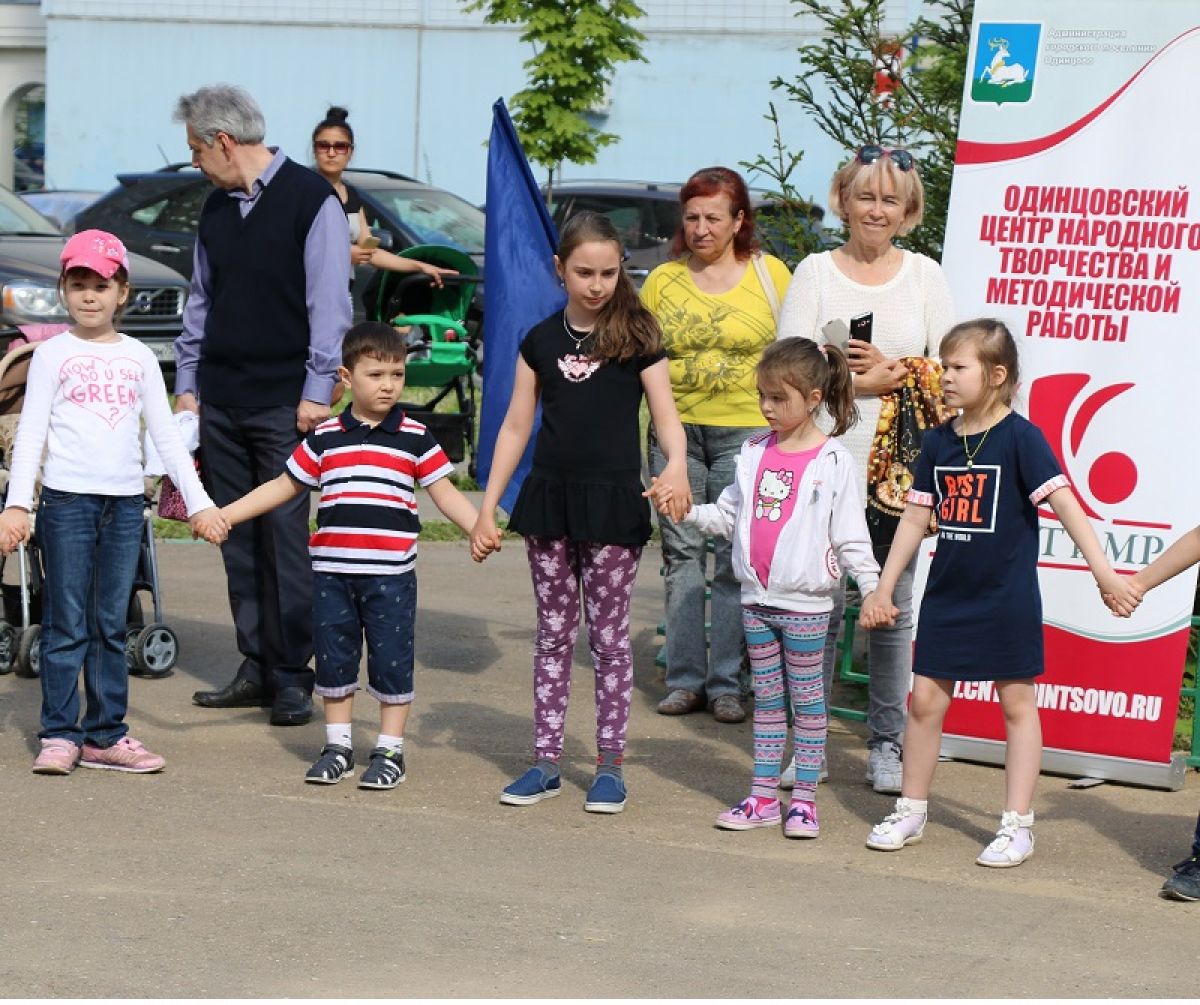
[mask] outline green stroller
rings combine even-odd
[[[425,275],[418,273],[381,273],[377,289],[367,295],[367,307],[370,318],[410,329],[407,337],[409,348],[405,380],[406,388],[429,387],[439,390],[425,403],[402,403],[407,414],[427,427],[454,464],[467,459],[470,477],[476,475],[476,377],[479,361],[479,342],[476,331],[468,328],[468,317],[479,276],[474,274],[475,264],[467,254],[452,248],[434,245],[418,245],[398,253],[402,256],[458,271],[459,275],[444,277],[442,289],[432,286]],[[451,400],[455,409],[438,411],[438,405]]]

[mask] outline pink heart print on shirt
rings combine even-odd
[[[568,354],[558,358],[558,367],[567,380],[573,382],[581,382],[591,376],[600,366],[602,361],[593,359],[583,355]]]
[[[139,387],[144,378],[144,368],[133,359],[122,357],[108,360],[92,355],[79,355],[68,358],[60,369],[59,376],[64,398],[102,419],[114,430],[126,417],[135,415],[139,399]]]

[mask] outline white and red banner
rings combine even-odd
[[[1139,570],[1200,519],[1200,469],[1190,437],[1197,424],[1190,407],[1200,400],[1200,132],[1189,123],[1196,70],[1200,65],[1200,4],[1168,0],[977,0],[943,262],[960,318],[995,317],[1007,323],[1020,344],[1022,373],[1017,406],[1045,432],[1115,569]],[[1046,672],[1037,683],[1048,765],[1064,770],[1162,784],[1146,767],[1169,765],[1196,578],[1194,570],[1153,591],[1133,619],[1115,619],[1102,605],[1089,570],[1048,507],[1041,514],[1040,576],[1045,616]],[[991,685],[960,684],[946,723],[949,753],[971,756],[952,740],[1002,741],[1004,723]]]

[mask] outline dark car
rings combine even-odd
[[[638,287],[651,270],[668,259],[672,240],[681,222],[679,198],[681,184],[634,181],[563,181],[551,190],[550,210],[555,224],[559,228],[576,213],[587,210],[607,216],[616,226],[627,251],[626,270]],[[757,218],[759,234],[765,249],[794,267],[802,256],[781,238],[778,220],[783,205],[753,190],[751,195]],[[806,204],[802,209],[821,245],[831,247],[834,243],[820,226],[823,210],[819,206]]]
[[[22,325],[61,324],[71,321],[60,302],[57,285],[61,267],[59,258],[65,239],[57,227],[5,188],[0,188],[0,350],[5,350]],[[133,296],[120,321],[121,330],[147,344],[169,375],[174,369],[173,342],[180,333],[188,283],[178,272],[135,254],[129,255]]]
[[[213,186],[201,173],[179,163],[155,172],[118,175],[118,186],[75,217],[75,229],[99,228],[115,233],[132,250],[162,262],[190,277],[200,211]],[[344,180],[360,192],[369,224],[385,249],[398,252],[418,244],[448,245],[469,254],[482,274],[484,247],[484,215],[475,207],[451,193],[390,171],[352,170],[345,173]],[[355,275],[356,314],[361,313],[361,297],[374,270],[363,266]]]

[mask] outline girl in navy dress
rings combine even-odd
[[[941,342],[945,402],[962,414],[926,435],[905,512],[875,593],[864,602],[860,622],[867,629],[891,622],[897,612],[891,601],[893,587],[936,516],[940,536],[920,610],[913,663],[914,681],[904,745],[902,793],[892,813],[870,831],[867,847],[891,852],[921,840],[927,817],[927,800],[939,753],[943,721],[957,681],[995,680],[1006,727],[1006,801],[999,831],[976,860],[979,865],[1000,868],[1019,866],[1034,850],[1032,799],[1041,763],[1042,740],[1033,680],[1043,672],[1042,609],[1037,577],[1038,506],[1049,506],[1085,559],[1110,607],[1131,612],[1138,602],[1137,590],[1113,570],[1041,431],[1010,408],[1018,377],[1018,353],[1011,332],[998,320],[980,319],[955,326]]]
[[[471,540],[472,554],[479,561],[501,546],[494,511],[526,447],[539,399],[543,412],[532,465],[510,516],[509,528],[524,535],[537,603],[537,632],[534,659],[535,764],[501,792],[502,804],[529,805],[561,794],[560,763],[581,592],[595,672],[597,771],[583,806],[590,813],[618,813],[625,807],[626,789],[621,767],[633,685],[629,632],[630,602],[641,551],[652,529],[641,478],[639,410],[644,397],[668,462],[660,478],[673,490],[672,518],[680,519],[692,502],[686,472],[686,440],[674,403],[658,323],[641,302],[622,266],[622,250],[616,230],[607,218],[587,211],[572,217],[564,227],[554,263],[567,293],[567,305],[531,329],[521,342],[510,406],[497,437],[492,469]]]

